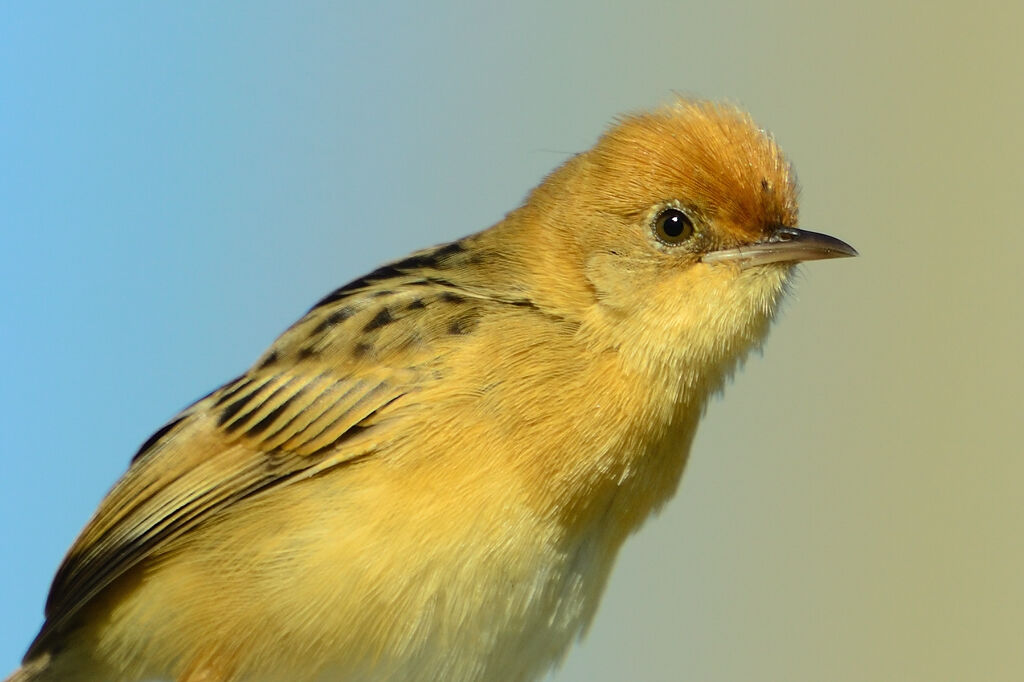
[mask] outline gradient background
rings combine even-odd
[[[411,2],[355,10],[328,3],[172,3],[4,4],[0,12],[0,352],[6,368],[0,386],[0,539],[0,674],[13,668],[39,625],[47,585],[65,550],[142,440],[187,403],[240,372],[319,296],[385,260],[483,228],[503,217],[546,172],[593,141],[617,113],[666,101],[674,90],[736,101],[776,134],[803,179],[802,225],[845,238],[862,252],[861,259],[810,264],[770,339],[706,415],[678,498],[625,547],[593,629],[553,678],[557,680],[1021,680],[1024,675],[1024,453],[1017,434],[1023,421],[1024,169],[1024,5],[868,2],[824,8],[807,3],[628,3],[630,8],[520,1],[505,9],[451,2],[426,12]]]

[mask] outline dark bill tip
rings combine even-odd
[[[778,227],[766,239],[746,246],[711,252],[703,256],[701,260],[706,263],[734,263],[743,268],[779,262],[796,262],[858,256],[858,252],[850,245],[832,236],[790,227]]]

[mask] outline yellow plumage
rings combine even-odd
[[[282,335],[246,374],[192,405],[145,444],[69,552],[53,583],[44,627],[13,680],[305,681],[310,680],[532,680],[544,673],[588,626],[622,540],[675,492],[703,405],[738,363],[764,337],[795,261],[854,253],[839,241],[796,230],[795,179],[775,143],[743,114],[729,107],[682,100],[654,112],[625,118],[598,142],[551,174],[519,208],[488,230],[383,267],[329,295]]]

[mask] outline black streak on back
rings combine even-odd
[[[346,306],[332,313],[326,318],[318,324],[313,333],[314,336],[322,333],[331,327],[351,317],[354,312],[353,308]]]
[[[399,261],[385,265],[364,276],[357,279],[330,293],[313,306],[313,310],[340,300],[357,291],[366,288],[370,285],[399,277],[404,275],[411,271],[426,269],[436,269],[443,265],[442,261],[466,250],[460,242],[453,242],[430,252],[411,256]]]
[[[363,331],[368,332],[385,326],[395,321],[389,309],[385,307],[378,312],[376,316],[372,319],[364,326]]]

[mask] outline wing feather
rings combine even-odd
[[[56,576],[46,605],[47,622],[37,641],[62,628],[87,603],[114,580],[183,533],[252,494],[361,457],[367,453],[353,442],[381,413],[409,391],[409,385],[338,378],[322,373],[307,377],[300,374],[281,374],[250,381],[241,390],[232,384],[185,410],[147,452],[142,453],[104,501],[74,544]],[[226,403],[218,401],[233,390],[236,394]]]
[[[439,274],[461,268],[470,255],[458,242],[419,253],[378,270],[324,298],[284,334],[247,373],[191,405],[148,439],[73,545],[57,573],[46,606],[47,620],[26,656],[30,658],[45,650],[91,600],[139,563],[172,548],[176,539],[196,526],[231,512],[232,506],[249,496],[357,461],[385,448],[391,429],[373,429],[379,422],[402,415],[423,386],[442,379],[444,350],[471,331],[488,305],[517,313],[533,309],[529,302],[492,298],[478,290],[460,289]]]

